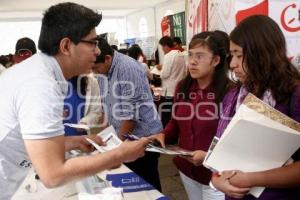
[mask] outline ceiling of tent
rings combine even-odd
[[[30,19],[40,19],[44,10],[51,6],[60,2],[67,2],[63,0],[0,0],[0,21],[14,21]],[[116,17],[123,17],[129,14],[142,9],[149,8],[159,5],[161,3],[170,1],[172,0],[70,0],[70,1],[81,4],[93,9],[100,10],[98,11],[103,13],[103,17],[109,18]]]

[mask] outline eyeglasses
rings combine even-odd
[[[199,53],[195,53],[189,52],[188,54],[188,58],[191,59],[195,60],[197,63],[200,63],[204,61],[205,60],[213,58],[214,57],[208,54]]]
[[[99,41],[97,40],[85,40],[81,39],[80,42],[87,43],[93,45],[94,45],[95,48],[98,47]]]

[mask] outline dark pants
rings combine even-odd
[[[161,186],[159,176],[158,167],[158,163],[160,154],[152,152],[145,152],[145,156],[136,160],[136,161],[128,163],[125,163],[125,165],[137,174],[154,187],[161,192]]]
[[[161,118],[161,122],[162,122],[164,129],[170,120],[172,115],[172,111],[173,99],[174,99],[173,97],[161,96],[160,99],[158,107],[158,112]]]

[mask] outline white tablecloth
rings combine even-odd
[[[40,181],[35,179],[35,174],[32,169],[22,184],[19,189],[13,197],[12,200],[58,200],[62,199],[67,200],[78,200],[78,192],[75,186],[75,182],[72,182],[66,185],[52,189],[46,188]],[[132,192],[128,193],[124,193],[124,200],[155,200],[163,196],[159,191],[155,190],[148,190],[146,191]],[[103,172],[98,174],[99,178],[106,179],[106,174],[117,174],[130,172],[132,171],[123,165],[121,167],[116,169],[103,171]]]

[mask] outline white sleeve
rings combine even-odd
[[[102,117],[103,113],[102,114],[101,103],[100,90],[99,85],[97,81],[94,77],[88,77],[88,90],[90,91],[87,91],[86,100],[87,111],[86,115],[79,121],[88,125],[95,126],[99,125],[99,123]]]
[[[53,137],[64,134],[64,127],[62,123],[63,104],[64,96],[60,89],[59,85],[55,81],[47,80],[38,80],[30,81],[30,84],[25,84],[20,87],[14,98],[15,110],[18,118],[23,139],[42,139],[46,138]]]
[[[163,63],[161,72],[160,77],[163,79],[167,79],[171,74],[172,69],[174,62],[174,57],[175,57],[173,53],[174,52],[169,52],[169,53],[165,55]]]

